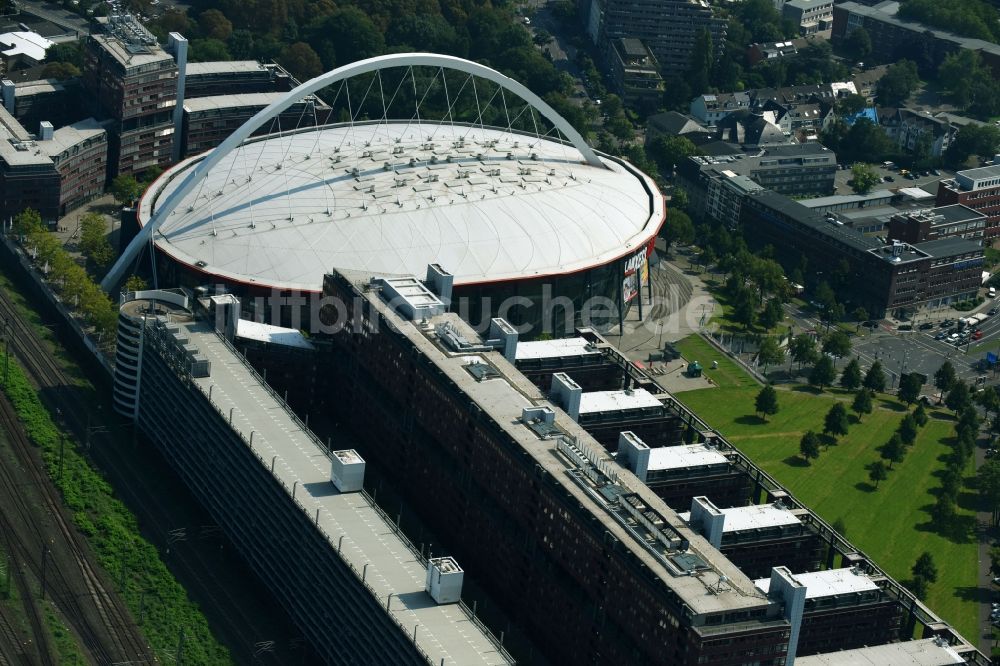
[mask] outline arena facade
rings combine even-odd
[[[648,279],[648,261],[666,209],[654,181],[627,162],[595,153],[572,128],[544,102],[511,79],[481,65],[456,58],[426,54],[398,54],[352,64],[299,86],[288,94],[284,104],[361,72],[416,65],[446,68],[485,78],[517,96],[554,128],[546,132],[420,118],[355,122],[272,132],[249,140],[248,135],[284,110],[280,101],[266,109],[215,150],[187,159],[165,172],[142,197],[136,214],[142,229],[118,263],[130,260],[150,235],[158,253],[158,282],[188,286],[220,284],[243,296],[249,309],[256,300],[259,317],[274,319],[276,297],[315,296],[321,292],[324,275],[334,268],[379,276],[424,275],[429,264],[437,264],[453,276],[452,308],[477,325],[493,316],[504,316],[530,334],[544,329],[556,335],[582,323],[601,327],[618,322]]]

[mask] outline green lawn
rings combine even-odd
[[[807,467],[798,456],[799,439],[806,430],[822,431],[823,416],[835,400],[848,400],[851,396],[830,389],[819,396],[806,389],[779,390],[780,412],[764,424],[752,411],[757,386],[731,362],[727,368],[719,364],[719,388],[678,393],[676,397],[782,483],[798,498],[830,523],[842,518],[849,538],[897,580],[908,579],[913,562],[924,550],[932,553],[939,569],[939,581],[931,586],[927,604],[974,643],[977,636],[977,547],[972,535],[953,541],[931,530],[928,510],[936,499],[932,491],[940,485],[934,473],[943,468],[953,424],[949,413],[936,411],[901,464],[895,465],[888,478],[874,491],[868,482],[867,465],[879,458],[877,447],[886,442],[904,414],[897,401],[885,398],[876,401],[876,410],[860,423],[853,422],[849,432]],[[970,532],[974,521],[974,495],[967,489],[959,499],[959,527]],[[693,336],[678,345],[710,360],[701,347],[707,344]],[[742,381],[730,375],[734,372],[743,375]]]
[[[760,385],[726,354],[722,352],[698,335],[691,335],[678,342],[676,346],[685,360],[689,362],[698,361],[702,366],[704,376],[711,378],[718,387],[728,389],[752,389],[759,390]],[[718,369],[711,368],[713,361],[718,363]]]

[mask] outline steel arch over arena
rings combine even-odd
[[[433,262],[454,275],[455,296],[536,298],[547,284],[549,295],[567,295],[575,302],[600,294],[624,307],[635,293],[643,262],[664,218],[663,200],[652,180],[628,163],[595,153],[569,123],[523,85],[483,65],[448,56],[429,54],[395,54],[353,63],[305,82],[253,117],[214,150],[179,163],[163,174],[144,195],[137,212],[141,229],[104,280],[105,288],[113,289],[151,237],[160,255],[190,281],[228,283],[234,290],[260,294],[270,290],[319,292],[325,274],[334,268],[384,275],[422,275]],[[483,110],[473,122],[460,122],[449,116],[430,121],[417,106],[411,118],[358,121],[349,109],[350,122],[250,136],[303,97],[364,73],[380,77],[383,69],[416,67],[455,71],[468,75],[469,90],[477,90],[474,77],[493,83],[493,99],[502,99],[507,127],[482,125]],[[533,122],[535,111],[553,126],[550,132],[514,130],[504,90],[522,100]]]

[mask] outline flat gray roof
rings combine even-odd
[[[471,340],[480,340],[474,330],[455,313],[446,313],[429,318],[430,326],[418,325],[401,317],[374,291],[363,291],[372,276],[367,273],[341,271],[364,295],[381,315],[445,376],[470,398],[472,402],[524,451],[591,515],[655,576],[663,581],[696,616],[741,609],[760,608],[769,602],[747,576],[701,536],[689,528],[683,520],[630,471],[616,466],[619,483],[624,490],[639,497],[645,505],[660,514],[668,527],[690,543],[689,551],[706,563],[709,568],[696,577],[665,563],[667,558],[656,556],[614,518],[596,491],[587,492],[571,478],[569,462],[557,452],[557,439],[543,439],[521,421],[523,409],[534,407],[547,407],[555,413],[553,425],[582,447],[610,462],[613,456],[497,351],[453,352],[445,349],[433,331],[438,325],[448,323]],[[498,376],[480,381],[465,368],[474,362],[487,364],[496,370]]]
[[[330,460],[317,440],[258,379],[240,357],[216,333],[207,322],[179,325],[188,332],[189,341],[211,364],[211,376],[191,379],[192,383],[224,414],[232,413],[232,428],[248,438],[254,433],[253,448],[266,467],[275,456],[274,474],[290,495],[296,486],[295,498],[312,518],[319,509],[318,526],[327,537],[331,548],[336,548],[340,535],[345,535],[340,556],[360,572],[367,563],[367,581],[382,601],[392,592],[391,615],[406,629],[419,624],[416,643],[430,658],[430,663],[499,665],[510,663],[457,604],[436,605],[425,592],[426,568],[396,534],[394,529],[361,493],[339,493],[330,481]]]
[[[114,57],[123,67],[130,68],[165,61],[173,62],[173,57],[158,46],[149,47],[146,52],[130,50],[129,46],[116,37],[110,34],[91,34],[91,38],[97,41],[107,53]]]
[[[949,666],[967,663],[951,646],[937,644],[934,638],[923,639],[875,646],[795,658],[795,666]]]
[[[193,76],[229,73],[266,72],[267,68],[263,66],[260,62],[252,60],[246,61],[222,61],[200,62],[187,63],[186,68],[186,76]]]
[[[286,95],[286,93],[274,92],[276,93],[247,93],[226,95],[210,96],[185,99],[184,104],[185,111],[191,113],[232,108],[263,108]]]
[[[70,125],[62,127],[54,131],[52,140],[38,141],[38,145],[44,153],[55,158],[68,149],[84,141],[107,133],[103,125],[93,118],[87,118]]]
[[[31,134],[4,108],[0,105],[0,157],[10,166],[22,166],[52,164],[52,160],[32,138]]]
[[[896,194],[890,190],[878,190],[865,194],[834,195],[800,200],[798,202],[809,208],[817,208],[836,205],[886,200],[891,200]]]

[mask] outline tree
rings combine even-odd
[[[901,60],[889,66],[882,78],[878,81],[876,89],[876,96],[879,104],[883,106],[897,106],[904,102],[921,83],[915,62],[907,60]]]
[[[737,292],[734,298],[732,315],[733,321],[743,325],[745,330],[749,331],[754,325],[757,315],[755,305],[755,298],[748,288],[742,286]]]
[[[784,309],[780,298],[774,297],[768,300],[760,314],[760,324],[765,330],[769,330],[780,324],[784,317]]]
[[[956,412],[968,406],[971,402],[971,397],[967,385],[962,380],[957,380],[953,385],[951,389],[948,393],[945,399],[946,406]]]
[[[920,555],[911,569],[911,573],[916,577],[921,577],[925,579],[930,583],[936,582],[938,577],[938,571],[936,565],[930,552],[925,551]]]
[[[100,246],[106,243],[106,224],[102,215],[92,212],[84,215],[80,220],[80,226],[79,230],[80,234],[79,246],[80,250],[84,255],[89,256],[95,252]]]
[[[855,396],[852,402],[851,409],[858,415],[858,419],[860,423],[863,414],[869,414],[873,411],[872,394],[866,389],[862,388],[856,392]]]
[[[832,384],[836,377],[836,372],[832,361],[827,355],[821,355],[811,370],[809,377],[809,383],[821,389]]]
[[[954,529],[954,522],[956,515],[956,507],[954,499],[945,493],[941,493],[931,510],[932,516],[937,526],[942,529],[949,530]]]
[[[914,420],[918,427],[923,427],[928,422],[929,418],[927,414],[923,404],[922,403],[917,405],[917,407],[913,413]]]
[[[711,33],[706,29],[702,28],[696,33],[694,46],[691,52],[690,63],[686,79],[691,89],[692,96],[699,96],[708,90],[710,83],[710,76],[715,59]]]
[[[852,313],[852,315],[857,322],[857,330],[860,330],[860,327],[863,322],[868,320],[869,314],[867,310],[863,307],[859,306]]]
[[[664,252],[669,252],[670,244],[677,243],[681,245],[686,245],[694,241],[695,237],[695,231],[694,226],[689,216],[682,210],[674,208],[669,208],[667,212],[666,220],[660,233],[665,242]]]
[[[306,31],[307,41],[320,57],[326,70],[384,53],[385,43],[382,33],[367,13],[354,6],[343,6],[332,13],[309,25]],[[519,46],[531,47],[526,34],[519,26],[496,25],[492,12],[485,10],[470,16],[469,24],[470,42],[476,46],[469,54],[475,58],[484,52],[493,58],[509,49],[520,52]],[[517,33],[508,28],[517,28]]]
[[[995,576],[1000,575],[1000,546],[994,546],[989,550],[990,564],[990,573]]]
[[[887,470],[884,464],[880,460],[871,464],[869,468],[869,478],[874,484],[877,490],[879,482],[885,480],[888,476]]]
[[[142,291],[148,289],[148,284],[146,280],[137,275],[132,274],[128,277],[125,282],[123,287],[123,291],[130,292]]]
[[[816,346],[814,338],[810,335],[805,333],[801,333],[793,338],[790,344],[790,349],[792,358],[800,367],[804,364],[808,364],[813,363],[816,359]]]
[[[859,162],[852,165],[852,175],[851,186],[854,192],[860,194],[867,194],[877,184],[881,182],[881,178],[875,171],[873,167],[869,164]]]
[[[877,359],[869,369],[864,378],[863,386],[869,390],[877,393],[885,391],[886,383],[886,379],[882,364]]]
[[[1000,460],[993,458],[985,461],[978,471],[976,484],[978,489],[980,498],[985,509],[991,512],[993,525],[997,526],[1000,522]]]
[[[84,57],[80,42],[74,41],[51,45],[45,52],[45,63],[58,62],[69,63],[74,65],[78,68],[84,67]]]
[[[203,36],[207,38],[223,41],[228,40],[233,32],[233,24],[222,12],[217,9],[209,9],[200,14],[198,20],[199,27]]]
[[[901,374],[899,383],[898,398],[909,406],[916,402],[923,386],[923,375],[915,372]]]
[[[772,385],[768,384],[763,387],[756,397],[755,402],[755,410],[758,414],[762,414],[765,421],[767,416],[776,414],[779,410],[778,400],[776,391]]]
[[[883,446],[881,450],[881,457],[888,462],[888,468],[892,470],[892,464],[902,462],[905,456],[905,447],[898,433],[893,433],[889,440]]]
[[[907,414],[901,421],[897,430],[904,445],[909,446],[915,442],[919,429],[916,420],[912,414]]]
[[[830,409],[827,413],[824,419],[824,427],[823,432],[834,437],[846,435],[849,427],[849,423],[847,411],[843,403],[838,401]]]
[[[809,430],[804,434],[800,440],[800,453],[803,459],[808,463],[812,459],[818,458],[820,454],[820,442],[818,437],[815,432]]]
[[[45,65],[41,73],[42,77],[63,80],[79,76],[81,72],[77,66],[71,63],[59,62],[52,62]]]
[[[110,190],[115,200],[122,204],[130,204],[138,198],[142,191],[141,187],[137,180],[131,175],[125,174],[121,174],[113,179]]]
[[[278,62],[300,80],[307,80],[315,77],[323,72],[323,65],[317,53],[307,44],[303,42],[296,42],[285,48]]]
[[[935,387],[941,392],[942,400],[945,393],[952,389],[957,379],[956,371],[950,361],[946,360],[935,373],[934,378]]]
[[[998,394],[995,386],[985,386],[982,390],[975,394],[975,402],[985,411],[987,415],[1000,412],[1000,394]]]
[[[970,124],[960,128],[954,140],[946,151],[945,158],[949,164],[957,166],[962,164],[973,154],[984,158],[991,157],[1000,147],[1000,129],[993,125],[976,125]]]
[[[675,186],[671,192],[669,203],[675,208],[686,209],[689,204],[689,196],[684,188]]]
[[[851,341],[847,334],[842,331],[835,331],[824,338],[823,347],[823,351],[836,357],[842,358],[850,354],[851,348]]]
[[[841,374],[840,381],[840,386],[849,391],[854,391],[860,387],[862,379],[860,367],[857,359],[852,359],[844,368]]]
[[[856,61],[863,61],[868,58],[872,51],[872,45],[870,36],[866,29],[862,27],[858,27],[851,32],[843,42],[843,49]]]
[[[232,59],[225,42],[215,39],[195,39],[190,42],[190,62],[228,61]]]
[[[919,576],[916,576],[907,583],[906,587],[920,600],[925,600],[928,590],[928,584],[926,580]]]
[[[780,363],[784,360],[785,354],[778,344],[777,339],[769,335],[762,338],[758,353],[758,363],[762,364],[764,368],[763,372],[766,376],[768,366]]]
[[[662,174],[666,176],[672,175],[674,168],[688,157],[698,154],[698,150],[694,143],[684,136],[659,135],[649,143],[649,154],[659,167]]]

